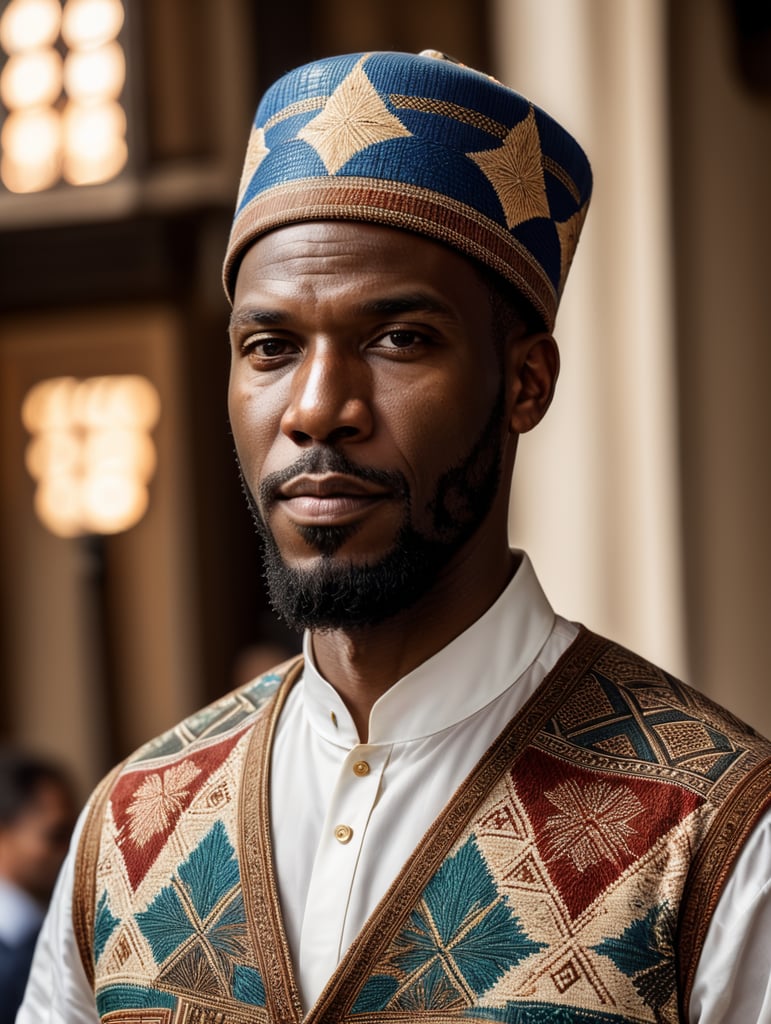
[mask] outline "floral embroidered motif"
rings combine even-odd
[[[546,827],[553,859],[568,857],[578,871],[582,873],[604,860],[620,864],[619,852],[631,855],[627,839],[637,831],[628,823],[644,811],[642,803],[629,788],[605,783],[592,783],[581,787],[575,780],[568,780],[545,794],[550,803],[559,809],[559,813],[547,818]]]
[[[128,809],[128,815],[130,823],[130,838],[139,846],[144,846],[155,836],[168,828],[174,815],[180,811],[188,792],[188,786],[201,772],[191,761],[186,760],[164,772],[148,776],[138,788]]]

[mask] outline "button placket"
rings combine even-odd
[[[347,910],[355,885],[356,871],[370,816],[377,800],[382,773],[389,757],[389,749],[360,745],[350,750],[341,767],[327,812],[326,821],[315,856],[302,927],[300,958],[303,972],[307,971],[321,987],[336,967],[344,939]]]

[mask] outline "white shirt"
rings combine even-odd
[[[281,907],[305,1009],[312,1005],[342,956],[432,821],[505,724],[524,704],[575,637],[577,628],[554,614],[539,585],[526,555],[516,575],[496,603],[458,638],[388,690],[371,709],[368,744],[360,744],[353,722],[338,694],[316,671],[307,637],[305,672],[289,697],[278,726],[273,753],[271,792],[273,839]],[[771,817],[769,813],[750,837],[732,873],[713,916],[697,970],[689,1016],[690,1024],[771,1024]],[[71,923],[72,855],[65,864],[38,946],[30,983],[16,1024],[99,1024],[93,998],[80,963]]]

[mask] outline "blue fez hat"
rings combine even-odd
[[[251,131],[223,273],[225,288],[231,302],[240,258],[256,239],[272,229],[301,221],[341,220],[379,224],[414,232],[445,244],[484,265],[515,286],[550,330],[592,193],[591,169],[583,150],[564,128],[524,97],[487,76],[428,50],[421,55],[386,52],[346,55],[313,62],[284,75],[263,96]]]

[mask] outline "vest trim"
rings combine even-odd
[[[683,892],[678,940],[676,944],[678,955],[678,971],[682,988],[682,1005],[685,1020],[698,962],[712,915],[718,902],[720,894],[733,867],[743,843],[757,824],[760,814],[771,805],[771,760],[766,760],[755,767],[733,792],[732,798],[720,807],[710,831],[696,853]]]

